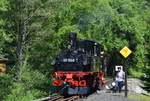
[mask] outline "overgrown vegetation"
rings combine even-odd
[[[0,55],[9,59],[9,64],[7,68],[7,74],[0,76],[0,90],[1,94],[0,96],[1,100],[6,101],[27,101],[49,95],[51,83],[50,84],[51,77],[50,75],[53,70],[51,66],[51,62],[54,56],[56,56],[62,49],[66,49],[67,37],[68,32],[77,32],[79,38],[94,40],[98,41],[104,48],[105,52],[107,56],[107,63],[110,68],[117,64],[122,64],[124,61],[120,56],[118,52],[123,46],[128,46],[133,52],[128,61],[129,73],[137,77],[141,76],[145,73],[148,86],[150,81],[150,72],[148,72],[150,68],[150,25],[150,4],[149,0],[1,0],[0,3]]]
[[[146,95],[142,94],[140,94],[133,96],[129,96],[130,100],[131,99],[142,101],[149,101],[150,95],[150,94],[144,94]]]

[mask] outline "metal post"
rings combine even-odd
[[[125,77],[125,97],[127,97],[127,65],[126,65],[128,62],[127,63],[128,57],[132,52],[126,45],[124,48],[120,50],[120,54],[125,58],[124,63]]]
[[[95,72],[96,69],[96,57],[94,55],[93,64],[93,68]]]
[[[102,51],[100,52],[101,64],[102,72],[104,72],[105,74],[104,65],[104,51]]]
[[[125,96],[126,98],[128,94],[126,93],[128,93],[127,90],[127,71],[126,60],[127,62],[126,58],[124,63],[125,75]]]

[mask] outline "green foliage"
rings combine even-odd
[[[150,97],[150,94],[137,94],[139,95],[129,96],[130,100],[131,99],[143,101],[149,101]]]
[[[72,0],[69,2],[63,2],[59,4],[56,16],[57,21],[57,25],[59,28],[58,32],[55,33],[60,34],[64,34],[69,32],[74,31],[79,33],[79,37],[92,40],[96,40],[103,45],[104,49],[109,52],[113,50],[114,51],[118,50],[119,51],[122,47],[127,46],[131,48],[134,53],[134,57],[132,57],[132,63],[133,61],[132,67],[137,68],[140,70],[144,67],[145,59],[144,51],[145,49],[143,45],[144,43],[144,36],[143,31],[146,29],[147,23],[144,19],[144,17],[146,18],[145,12],[146,13],[148,8],[144,8],[146,4],[147,3],[143,0],[144,1],[121,0],[90,0],[86,1],[80,0]]]
[[[33,93],[28,91],[25,91],[24,86],[18,83],[17,82],[16,86],[13,87],[16,88],[11,90],[11,94],[7,96],[8,97],[4,100],[7,101],[31,101],[34,97],[33,98]]]
[[[51,67],[51,62],[56,55],[61,52],[67,50],[68,38],[68,33],[73,32],[77,32],[79,38],[94,40],[98,41],[104,48],[106,52],[108,60],[110,60],[112,66],[118,63],[120,64],[123,63],[123,59],[118,55],[118,51],[125,46],[128,46],[133,52],[129,59],[128,64],[130,74],[136,77],[142,76],[144,71],[148,75],[149,75],[150,58],[149,60],[150,53],[150,13],[150,3],[146,0],[1,0],[0,3],[0,46],[0,55],[4,56],[9,58],[10,64],[8,70],[7,75],[0,77],[1,86],[0,92],[3,92],[0,96],[2,99],[6,98],[6,101],[12,101],[12,99],[15,101],[27,101],[44,96],[48,95],[49,91],[48,90],[50,85],[50,75],[53,70],[53,67]],[[19,67],[17,64],[19,60],[18,53],[18,48],[21,47],[22,56],[21,60],[23,64]],[[150,82],[148,77],[147,81]],[[5,88],[1,87],[5,85]],[[9,79],[10,81],[10,86],[9,83]],[[19,68],[18,70],[17,65]]]
[[[150,66],[147,66],[144,70],[144,75],[141,77],[145,80],[145,84],[148,89],[146,90],[150,91]]]
[[[7,0],[1,0],[0,3],[0,11],[7,11],[8,9],[8,5],[9,1]]]
[[[134,69],[130,68],[129,71],[131,77],[140,78],[144,75],[143,74],[141,71],[138,71]]]
[[[22,80],[19,82],[14,82],[12,86],[10,88],[10,93],[8,93],[8,95],[5,99],[5,101],[30,101],[34,99],[40,98],[44,96],[48,96],[49,92],[50,81],[46,76],[39,72],[40,71],[30,69],[27,65],[22,72],[21,77]]]
[[[10,88],[12,85],[13,81],[13,77],[9,75],[3,75],[1,76],[0,77],[0,93],[1,91],[0,96],[1,100],[3,100],[10,92]]]
[[[16,85],[15,83],[12,89],[11,88],[11,93],[6,97],[5,101],[32,101],[32,100],[40,97],[46,92],[39,91],[41,90],[33,89],[33,88],[29,90],[25,88],[25,86],[24,85],[20,83],[16,83]]]
[[[1,12],[0,19],[0,41],[1,39],[0,46],[0,56],[4,56],[7,55],[3,52],[5,47],[5,44],[11,42],[12,41],[11,36],[10,34],[7,34],[8,29],[7,31],[6,27],[7,21],[5,20],[8,20],[4,17],[6,17],[5,12],[7,12],[9,8],[9,1],[7,0],[1,0],[0,3],[0,14]]]

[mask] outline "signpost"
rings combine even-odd
[[[120,53],[125,59],[124,67],[125,73],[125,97],[127,97],[127,67],[125,65],[126,65],[126,61],[127,57],[133,52],[126,46],[120,50]]]
[[[126,45],[123,49],[122,48],[120,52],[121,54],[124,58],[127,58],[132,52]]]

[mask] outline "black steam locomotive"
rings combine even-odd
[[[91,88],[93,91],[93,89],[95,90],[101,87],[103,83],[103,73],[99,71],[95,72],[92,71],[94,66],[92,65],[94,64],[93,61],[94,57],[100,57],[100,53],[101,49],[100,44],[94,41],[90,40],[88,40],[78,39],[76,33],[73,33],[69,34],[69,41],[68,50],[65,52],[57,56],[52,63],[55,69],[55,72],[53,72],[53,78],[54,76],[55,80],[53,80],[53,85],[57,87],[60,87],[67,86],[67,89],[65,89],[65,93],[66,91],[68,95],[79,94],[87,94],[91,92]]]

